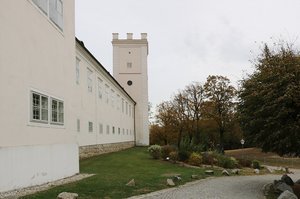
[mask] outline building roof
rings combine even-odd
[[[127,92],[119,83],[105,68],[94,56],[85,46],[83,41],[80,40],[76,37],[75,36],[76,43],[80,45],[87,54],[96,62],[101,69],[103,69],[103,70],[113,81],[130,99],[134,102],[135,105],[136,103],[135,101]]]

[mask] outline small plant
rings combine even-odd
[[[161,146],[157,145],[151,145],[148,149],[148,151],[153,158],[155,159],[159,159],[161,156]]]
[[[205,152],[203,153],[202,154],[202,160],[203,164],[212,165],[216,165],[218,163],[217,156],[216,157],[215,153],[211,152]]]
[[[202,162],[202,156],[198,153],[195,152],[191,153],[191,154],[188,160],[188,163],[195,166],[200,166]]]
[[[243,167],[251,167],[252,163],[252,161],[248,159],[240,158],[241,159],[237,159],[239,163],[240,166]]]
[[[253,160],[252,163],[252,167],[255,169],[261,169],[261,166],[259,161],[257,160]]]
[[[218,166],[225,168],[231,169],[236,168],[238,163],[236,159],[232,157],[228,157],[221,154],[219,154],[218,157]]]
[[[170,151],[169,157],[172,162],[176,162],[178,159],[178,152],[176,151],[172,151],[171,153]]]
[[[174,151],[176,151],[176,147],[169,145],[165,145],[161,147],[161,150],[162,158],[165,159],[170,156],[170,153]]]
[[[179,160],[184,162],[184,161],[188,160],[189,156],[190,156],[190,152],[189,152],[185,150],[179,150],[178,154],[178,158]]]

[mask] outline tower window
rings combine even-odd
[[[132,63],[131,62],[127,62],[127,68],[132,68]]]
[[[127,80],[127,85],[131,86],[132,85],[132,81],[130,79],[128,82]]]

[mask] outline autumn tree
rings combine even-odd
[[[218,126],[219,134],[220,144],[219,148],[220,152],[224,152],[224,134],[227,129],[234,112],[234,100],[236,93],[236,91],[234,87],[230,85],[230,81],[227,77],[221,76],[213,76],[208,77],[206,82],[204,85],[205,92],[208,101],[206,107],[206,115],[210,118],[214,119]]]
[[[261,54],[257,59],[255,63],[255,72],[242,81],[241,88],[239,95],[240,99],[238,108],[240,116],[241,125],[243,130],[246,134],[248,142],[252,143],[266,151],[276,152],[281,155],[286,154],[300,155],[300,67],[300,54],[289,45],[282,44],[271,50],[266,44]]]

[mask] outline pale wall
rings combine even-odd
[[[65,176],[74,174],[79,172],[78,151],[78,147],[76,147],[76,135],[73,126],[75,126],[76,118],[73,114],[72,106],[75,102],[73,101],[75,84],[73,84],[75,59],[74,1],[64,1],[64,31],[60,32],[52,22],[29,0],[16,1],[8,0],[0,0],[0,41],[1,45],[0,50],[0,97],[1,101],[0,106],[0,155],[1,165],[6,163],[14,166],[2,166],[0,178],[0,190],[8,190],[16,187],[20,187],[44,182]],[[30,90],[40,91],[42,94],[48,94],[64,101],[65,125],[61,126],[42,124],[30,122]],[[40,170],[48,174],[46,178],[40,175],[36,175]],[[35,179],[31,181],[31,177],[35,175]],[[64,161],[63,155],[68,158]],[[35,152],[40,154],[36,157]],[[15,178],[17,173],[19,178]],[[55,161],[51,164],[47,164],[53,161]],[[51,153],[51,157],[47,155]]]

